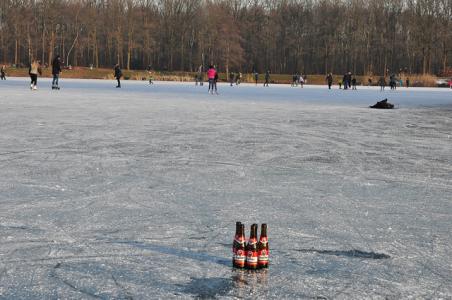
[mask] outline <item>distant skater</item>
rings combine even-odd
[[[406,81],[406,88],[409,88],[410,84],[410,80],[407,76]]]
[[[229,75],[230,86],[232,87],[234,83],[235,77],[235,75],[232,71]]]
[[[357,81],[355,77],[353,77],[351,81],[352,85],[352,90],[357,90],[356,85],[357,85]]]
[[[380,91],[384,91],[385,90],[386,82],[384,76],[381,76],[379,80],[380,90]]]
[[[352,87],[352,73],[350,72],[349,71],[346,75],[346,80],[347,88],[351,89]]]
[[[329,73],[326,78],[327,84],[328,84],[328,88],[331,89],[333,81],[333,78],[332,73]]]
[[[300,76],[296,73],[292,75],[292,81],[291,86],[294,87],[298,86],[299,77]]]
[[[204,81],[203,70],[203,65],[200,65],[198,69],[198,81],[200,86],[203,86]]]
[[[120,80],[122,76],[122,72],[120,68],[119,64],[116,64],[114,68],[114,77],[115,77],[117,81],[117,85],[116,88],[121,88],[121,85]]]
[[[265,80],[264,87],[269,87],[270,77],[270,70],[267,70],[265,74]]]
[[[29,68],[29,74],[31,81],[30,89],[33,90],[37,90],[37,81],[38,75],[41,75],[42,73],[40,62],[36,60],[34,60],[31,64]]]
[[[198,86],[199,82],[199,76],[197,72],[194,76],[195,82],[195,86]]]
[[[396,90],[396,78],[394,74],[392,74],[391,76],[390,74],[390,79],[389,83],[391,91],[392,90]]]
[[[148,80],[150,85],[153,85],[154,84],[153,80],[152,69],[151,65],[148,65],[147,69],[148,75]]]
[[[243,73],[239,72],[236,74],[235,83],[237,85],[239,85],[241,82],[242,74]]]
[[[208,93],[213,94],[215,88],[215,93],[217,93],[217,89],[216,82],[215,78],[217,78],[217,72],[213,65],[210,65],[208,70],[207,73],[207,74],[209,85]]]
[[[303,88],[305,81],[305,80],[302,74],[300,74],[299,79],[299,83],[301,87],[302,88]]]
[[[255,84],[257,85],[258,83],[259,77],[259,73],[257,72],[254,73]]]
[[[3,65],[0,70],[0,79],[2,80],[6,80],[6,67],[7,66]]]
[[[52,89],[56,89],[59,90],[59,78],[61,71],[61,59],[59,55],[57,55],[52,62],[52,73],[53,77],[52,84]]]

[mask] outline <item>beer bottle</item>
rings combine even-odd
[[[269,259],[269,250],[267,232],[267,224],[262,224],[261,227],[261,232],[259,241],[258,246],[258,267],[261,268],[266,268],[268,267]]]
[[[244,224],[241,224],[241,222],[237,222],[236,225],[236,233],[233,244],[233,266],[237,268],[244,268],[245,266],[245,241]]]
[[[246,268],[249,269],[253,269],[253,270],[258,268],[257,237],[257,231],[258,225],[256,224],[252,224],[250,232],[250,237],[248,241],[248,243],[246,247]]]

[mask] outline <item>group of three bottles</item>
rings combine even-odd
[[[233,266],[237,268],[244,268],[252,270],[263,268],[267,268],[269,263],[269,250],[267,232],[267,224],[261,224],[261,234],[258,242],[257,235],[258,224],[252,224],[251,227],[250,236],[247,243],[245,237],[245,225],[240,222],[236,222],[236,231],[233,246]]]

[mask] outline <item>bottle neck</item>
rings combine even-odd
[[[267,238],[267,228],[266,224],[262,224],[261,231],[261,236],[260,234],[261,239],[263,237]]]
[[[250,239],[257,239],[257,226],[258,225],[254,224],[251,226],[250,235]]]
[[[238,222],[236,224],[236,230],[235,235],[238,236],[241,234],[241,224],[242,223]]]

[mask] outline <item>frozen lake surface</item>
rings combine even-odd
[[[49,79],[39,79],[39,90],[30,92],[27,78],[13,78],[0,82],[0,299],[140,299],[171,298],[380,299],[420,298],[449,299],[452,295],[452,90],[416,88],[382,92],[377,88],[358,87],[358,91],[328,90],[324,87],[307,86],[303,89],[286,86],[219,86],[220,96],[207,95],[207,86],[197,88],[191,83],[155,83],[123,81],[123,89],[114,89],[115,81],[60,80],[61,91],[51,91]],[[271,267],[265,272],[234,271],[230,266],[231,246],[237,219],[246,223],[246,235],[251,223],[268,223],[271,254]],[[372,110],[366,107],[385,97],[400,107],[395,110]]]

